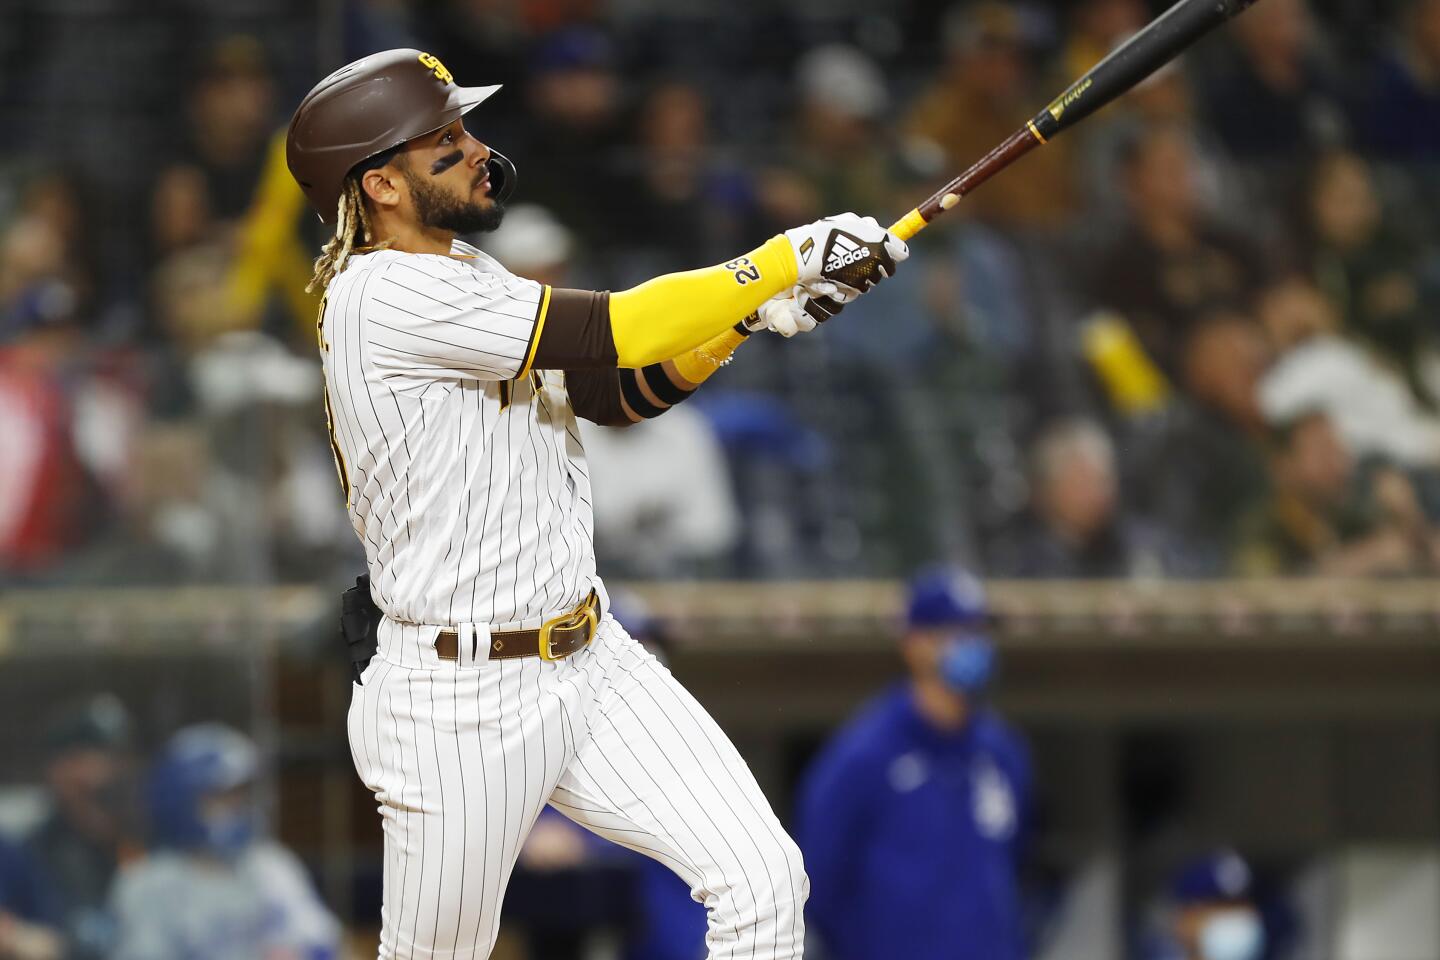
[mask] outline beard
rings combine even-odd
[[[406,170],[403,175],[409,187],[417,218],[424,227],[450,231],[460,235],[494,231],[500,224],[505,213],[503,205],[493,200],[486,204],[460,199]]]

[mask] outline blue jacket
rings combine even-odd
[[[1028,753],[1022,740],[991,711],[978,708],[965,728],[955,734],[937,731],[917,713],[908,684],[878,697],[826,746],[802,783],[797,831],[812,884],[807,916],[836,960],[1019,960],[1024,954],[1017,861],[1025,830],[1031,787]]]

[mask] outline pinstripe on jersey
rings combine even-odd
[[[477,249],[456,241],[453,258],[381,250],[355,257],[330,286],[321,322],[323,362],[333,435],[348,492],[351,521],[365,547],[376,601],[393,620],[425,624],[524,624],[578,603],[595,577],[589,475],[560,372],[542,371],[522,375],[533,352],[548,288],[513,275]]]

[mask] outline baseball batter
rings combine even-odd
[[[701,706],[611,618],[593,556],[591,490],[575,417],[616,426],[655,416],[689,396],[753,330],[802,331],[891,273],[909,251],[872,219],[843,214],[788,231],[720,266],[664,276],[615,293],[555,289],[518,277],[456,236],[496,227],[516,177],[512,163],[468,133],[460,118],[499,88],[459,86],[436,57],[409,49],[381,53],[347,65],[322,81],[301,101],[289,129],[286,159],[311,204],[336,230],[315,267],[325,297],[318,325],[332,443],[353,526],[365,546],[374,600],[383,612],[377,653],[359,677],[349,715],[349,738],[357,771],[378,799],[385,840],[381,958],[488,957],[497,932],[500,904],[521,843],[545,803],[602,836],[654,858],[677,872],[707,908],[710,957],[801,957],[807,882],[798,849],[783,830],[739,754]]]

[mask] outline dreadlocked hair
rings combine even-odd
[[[313,276],[306,288],[307,292],[324,291],[335,277],[344,270],[349,256],[357,249],[366,250],[384,248],[388,243],[372,245],[372,233],[370,221],[363,200],[358,180],[352,175],[346,179],[338,203],[335,235],[327,241],[315,263]]]

